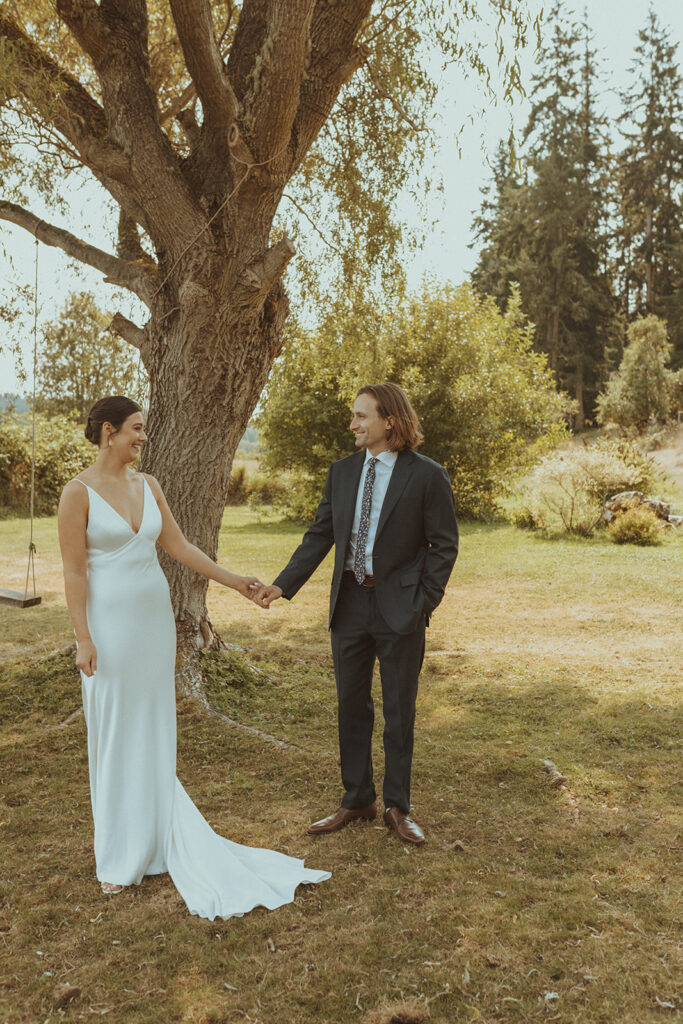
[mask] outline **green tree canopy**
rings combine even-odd
[[[348,305],[343,320],[340,308],[315,331],[299,331],[292,337],[268,384],[264,411],[257,421],[269,466],[296,470],[308,480],[304,501],[296,509],[310,513],[311,502],[318,496],[330,461],[354,450],[348,426],[352,401],[359,385],[389,378],[406,389],[418,413],[426,439],[420,451],[448,467],[461,516],[483,516],[495,509],[496,501],[512,477],[529,466],[564,434],[562,406],[544,355],[533,351],[533,334],[522,316],[518,292],[514,292],[504,315],[491,298],[480,299],[467,284],[457,288],[429,283],[419,292],[399,298],[391,307],[380,310]]]
[[[147,387],[146,377],[132,349],[108,327],[111,319],[97,305],[91,292],[70,293],[57,318],[46,326],[38,354],[37,386],[36,403],[38,410],[50,416],[61,414],[75,416],[79,422],[85,422],[89,409],[97,399],[109,394],[124,394],[144,404]]]
[[[683,370],[675,372],[667,368],[673,348],[668,340],[665,322],[652,315],[633,321],[628,330],[628,341],[619,370],[609,382],[598,400],[599,418],[602,424],[613,423],[623,428],[635,428],[642,433],[650,424],[661,425],[666,422],[672,409],[677,408],[683,382]]]

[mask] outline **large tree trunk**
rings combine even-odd
[[[577,410],[574,420],[574,430],[583,430],[585,426],[584,387],[584,367],[582,358],[579,354],[576,359],[575,376],[575,397],[577,404]]]
[[[558,379],[559,352],[559,308],[554,308],[548,316],[546,323],[546,349],[549,365],[555,376],[556,380]]]
[[[219,533],[226,501],[233,457],[281,345],[281,335],[288,308],[287,298],[278,282],[256,317],[237,302],[220,294],[220,284],[210,288],[183,288],[179,307],[150,321],[147,330],[151,338],[149,435],[142,466],[159,480],[172,512],[186,538],[215,560],[217,554]],[[218,640],[206,613],[207,580],[161,553],[161,563],[168,579],[177,627],[178,646],[176,680],[180,692],[201,694],[200,650],[217,646]],[[228,567],[238,572],[256,572],[256,568],[228,559]],[[220,282],[222,276],[214,265],[210,276]]]
[[[646,308],[648,313],[653,313],[655,310],[655,270],[654,247],[653,224],[653,210],[652,205],[648,202],[645,212],[645,251],[646,275]]]

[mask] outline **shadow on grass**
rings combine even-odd
[[[312,626],[294,634],[291,657],[262,644],[261,674],[228,657],[212,681],[235,716],[295,740],[298,750],[279,750],[205,715],[193,701],[179,705],[179,773],[189,793],[218,830],[238,841],[284,849],[332,871],[332,881],[316,890],[300,889],[296,902],[271,915],[259,910],[238,921],[208,923],[191,918],[166,877],[147,879],[114,902],[101,901],[94,882],[85,734],[82,718],[60,728],[80,699],[79,679],[69,655],[53,657],[4,674],[0,680],[2,815],[5,849],[0,897],[0,932],[7,937],[0,1006],[13,1022],[43,1019],[55,1012],[54,984],[65,979],[80,990],[65,1015],[109,1011],[112,1019],[155,1024],[161,1019],[203,1024],[258,1018],[268,1024],[359,1021],[358,1009],[410,994],[431,1002],[432,1021],[471,1020],[473,1005],[483,1020],[509,1023],[548,1019],[546,992],[557,994],[552,1017],[567,1024],[647,1021],[671,995],[671,961],[675,954],[676,766],[670,752],[679,726],[674,710],[646,692],[592,694],[589,685],[478,674],[456,657],[424,672],[418,704],[413,797],[429,841],[422,850],[405,849],[381,826],[352,827],[323,842],[304,835],[308,821],[332,809],[339,797],[333,674],[298,654],[320,631]],[[554,788],[540,759],[553,760],[567,782]],[[377,721],[376,751],[380,748],[381,712]]]

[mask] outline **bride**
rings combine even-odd
[[[74,625],[87,731],[96,867],[103,893],[115,894],[149,874],[168,872],[191,913],[207,918],[239,916],[260,905],[272,909],[292,901],[297,884],[320,882],[330,877],[329,872],[306,869],[302,861],[270,850],[245,847],[216,835],[175,777],[176,760],[175,675],[176,632],[168,585],[157,558],[156,542],[183,565],[250,598],[257,578],[237,575],[219,566],[183,536],[154,477],[130,471],[147,439],[140,407],[128,398],[116,396],[99,400],[90,411],[84,435],[99,448],[95,463],[66,484],[60,501],[58,523],[67,605]]]

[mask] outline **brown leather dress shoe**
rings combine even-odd
[[[337,811],[325,818],[310,825],[307,831],[310,835],[330,834],[341,830],[350,822],[356,819],[374,820],[376,816],[376,801],[367,807],[356,809],[348,809],[340,806]]]
[[[425,836],[418,824],[402,811],[394,807],[385,811],[384,817],[384,821],[387,826],[395,830],[402,841],[416,845],[422,845],[425,841]]]

